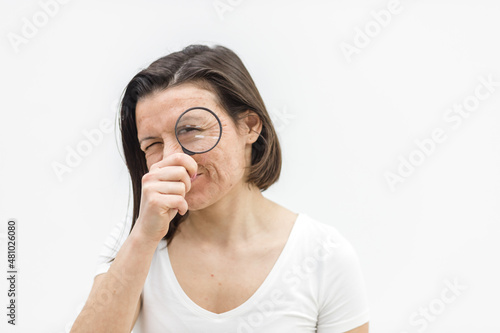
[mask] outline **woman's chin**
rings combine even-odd
[[[191,195],[187,194],[186,199],[188,206],[189,211],[194,211],[202,209],[207,207],[208,206],[202,195],[198,195],[194,193]]]

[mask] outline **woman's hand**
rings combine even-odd
[[[191,179],[196,175],[198,166],[195,160],[189,155],[182,153],[175,153],[160,161],[152,165],[148,173],[142,177],[142,191],[139,215],[134,228],[138,228],[147,239],[158,242],[165,236],[169,229],[170,222],[178,212],[183,215],[188,211],[188,205],[185,199],[185,195],[191,188]]]

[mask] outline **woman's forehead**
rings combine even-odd
[[[168,88],[162,91],[155,92],[139,100],[136,106],[136,116],[137,122],[147,119],[158,117],[156,116],[176,118],[189,108],[198,106],[205,107],[210,109],[219,116],[221,115],[221,110],[216,101],[216,96],[211,92],[191,84],[184,84],[179,86]]]

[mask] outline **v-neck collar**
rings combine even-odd
[[[254,306],[254,300],[259,299],[267,290],[281,270],[281,267],[289,255],[298,235],[299,224],[301,224],[305,214],[299,213],[295,221],[287,241],[273,267],[263,282],[250,298],[234,309],[218,314],[207,310],[203,308],[190,299],[188,295],[184,292],[177,279],[173,270],[168,252],[168,248],[166,248],[166,254],[167,280],[178,299],[182,301],[188,309],[198,314],[211,319],[219,319],[230,318],[238,315],[245,311],[250,307]]]

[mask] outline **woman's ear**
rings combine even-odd
[[[262,128],[262,122],[260,118],[255,112],[248,110],[244,113],[244,119],[243,117],[244,125],[244,134],[247,135],[247,143],[252,143],[256,142],[261,132]]]

